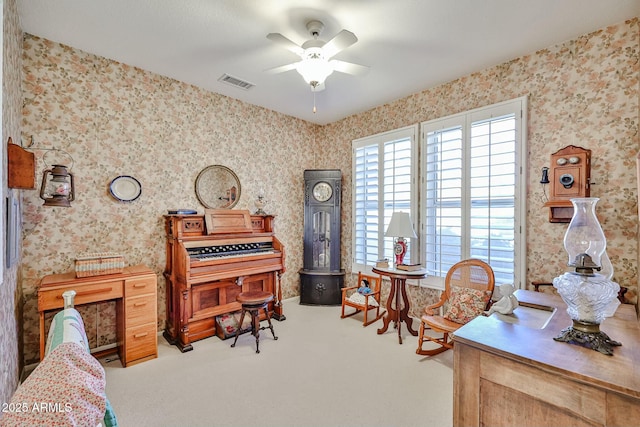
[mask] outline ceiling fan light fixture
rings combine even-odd
[[[306,82],[309,84],[316,81],[316,84],[322,84],[328,76],[332,74],[334,70],[332,65],[329,62],[322,58],[307,58],[297,63],[296,69]]]

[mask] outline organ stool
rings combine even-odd
[[[260,327],[260,315],[259,310],[263,309],[272,334],[275,340],[279,339],[275,335],[268,310],[267,306],[274,298],[273,294],[263,291],[250,291],[240,293],[236,299],[242,306],[242,312],[235,338],[231,347],[235,347],[238,338],[240,334],[242,324],[246,313],[249,312],[252,318],[251,327],[251,332],[254,336],[256,340],[256,353],[259,353],[259,342],[260,330],[266,329],[267,327]]]

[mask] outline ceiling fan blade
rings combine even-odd
[[[328,59],[344,49],[352,45],[358,41],[357,37],[352,32],[342,29],[334,38],[330,40],[322,47],[326,59]]]
[[[353,63],[337,60],[332,60],[328,62],[333,66],[333,70],[340,72],[360,76],[365,74],[369,71],[369,67]]]
[[[290,70],[295,69],[298,64],[298,62],[288,64],[264,70],[265,73],[271,74],[275,74],[285,72]]]
[[[281,34],[279,33],[269,33],[267,36],[268,39],[278,44],[296,54],[300,56],[304,55],[304,49],[300,46],[295,43]]]

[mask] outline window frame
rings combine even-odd
[[[470,131],[472,124],[495,117],[499,117],[507,114],[514,113],[516,119],[515,130],[516,146],[515,163],[516,161],[514,205],[514,265],[513,284],[518,289],[525,288],[526,276],[526,217],[527,207],[526,202],[527,186],[525,168],[527,160],[527,96],[513,99],[437,119],[426,121],[420,123],[420,166],[424,165],[426,153],[424,149],[427,134],[437,129],[447,129],[459,124],[462,124],[462,153],[463,168],[469,171]],[[420,205],[419,225],[420,229],[419,237],[422,248],[426,239],[426,200],[422,196],[425,186],[426,175],[420,170],[420,192],[418,196]],[[420,283],[425,286],[438,289],[444,289],[444,277],[438,277],[430,275]],[[462,182],[462,205],[463,213],[469,209],[468,205],[471,201],[467,182]],[[462,258],[466,258],[470,250],[469,239],[463,240],[461,246],[463,251]],[[463,217],[462,226],[464,230],[470,228],[470,218]],[[421,263],[426,266],[426,254],[421,250]]]
[[[516,166],[515,177],[514,236],[514,287],[524,289],[526,278],[526,240],[527,186],[526,175],[527,155],[527,116],[528,100],[527,95],[517,98],[493,104],[456,114],[353,140],[352,149],[352,271],[371,272],[373,265],[356,262],[357,232],[356,149],[373,145],[378,145],[378,156],[382,155],[385,142],[396,140],[405,132],[413,133],[411,163],[411,171],[412,175],[410,213],[418,239],[409,239],[410,260],[406,262],[426,264],[426,255],[423,250],[426,234],[426,204],[422,194],[425,187],[425,172],[421,169],[424,164],[424,139],[427,130],[432,130],[433,125],[438,123],[444,128],[464,119],[463,133],[462,138],[466,140],[472,123],[508,113],[517,113],[515,130],[516,146],[515,160]],[[410,281],[424,287],[444,289],[444,277],[429,276],[421,281]],[[384,254],[388,241],[392,243],[392,239],[383,237],[387,224],[378,227],[378,238],[379,254]],[[470,202],[469,194],[463,194],[463,205]],[[468,168],[468,155],[463,155],[464,168]],[[383,188],[382,181],[383,177],[378,176],[378,189]],[[468,243],[462,242],[463,248],[468,251]],[[383,209],[378,214],[378,218],[384,218]],[[471,220],[463,218],[466,228]],[[378,157],[378,165],[383,165],[383,159]],[[464,150],[468,150],[469,142],[465,142]],[[468,189],[463,185],[462,193],[467,193]],[[392,256],[389,260],[391,265],[393,261]],[[382,202],[378,200],[379,207]]]
[[[353,140],[352,145],[352,272],[361,271],[371,273],[373,265],[360,263],[357,259],[357,248],[358,244],[357,229],[357,162],[356,151],[363,147],[376,145],[378,153],[378,165],[382,165],[382,172],[384,172],[384,163],[385,144],[409,138],[411,150],[410,169],[410,190],[409,213],[414,223],[414,228],[417,234],[418,227],[416,219],[418,212],[419,204],[416,198],[418,182],[418,167],[419,157],[418,153],[419,125],[415,124],[409,126]],[[378,210],[377,219],[382,219],[377,228],[378,242],[378,250],[377,259],[387,257],[391,266],[393,262],[393,238],[384,236],[391,215],[385,216],[385,203],[395,203],[395,200],[388,201],[384,199],[384,173],[380,173],[377,178],[379,195],[377,203]],[[411,262],[419,262],[418,239],[409,238],[408,243]],[[402,208],[397,210],[407,211]],[[405,262],[410,262],[407,258]]]

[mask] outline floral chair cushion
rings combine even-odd
[[[452,286],[449,301],[449,306],[444,315],[444,318],[464,325],[479,315],[483,313],[491,296],[492,292],[487,290],[481,290],[456,286]]]

